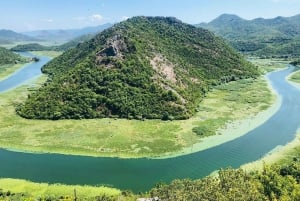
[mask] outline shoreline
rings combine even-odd
[[[265,79],[267,80],[268,86],[270,90],[276,97],[274,102],[269,108],[258,113],[250,116],[244,119],[236,120],[226,123],[225,128],[219,128],[216,135],[210,136],[202,139],[197,143],[185,148],[179,152],[175,153],[168,153],[162,156],[155,157],[151,157],[151,159],[161,159],[172,158],[190,154],[205,150],[233,140],[247,134],[249,132],[257,127],[261,125],[274,115],[279,109],[282,103],[282,98],[275,90],[272,86],[270,81],[266,75],[264,75]]]
[[[243,165],[239,167],[245,170],[245,171],[249,171],[262,170],[265,164],[269,164],[268,165],[275,163],[279,161],[288,155],[289,155],[292,150],[300,146],[300,126],[297,131],[297,133],[294,139],[290,142],[284,145],[279,145],[277,146],[269,152],[265,154],[262,158],[252,162],[244,164],[245,165]]]
[[[266,75],[264,75],[264,79],[266,79],[268,84],[268,88],[270,89],[271,93],[275,95],[274,102],[265,110],[261,111],[255,115],[254,114],[244,119],[229,121],[223,128],[219,128],[216,135],[210,136],[205,138],[199,139],[199,141],[191,146],[183,148],[182,150],[175,152],[171,152],[159,155],[141,156],[134,157],[129,155],[120,155],[116,154],[113,156],[108,155],[90,154],[86,152],[75,151],[73,152],[65,152],[62,150],[56,150],[48,151],[37,149],[31,149],[20,147],[1,146],[1,148],[8,151],[28,153],[39,154],[60,154],[64,155],[85,156],[92,157],[115,158],[120,158],[125,159],[130,158],[135,159],[140,158],[155,159],[162,159],[173,158],[190,154],[197,152],[214,147],[227,142],[233,140],[246,134],[250,131],[264,123],[266,121],[277,112],[281,105],[281,97],[273,88],[270,81]]]
[[[295,134],[295,138],[290,142],[284,145],[280,145],[276,147],[269,152],[264,155],[261,159],[242,165],[241,168],[245,170],[245,171],[262,170],[263,167],[265,163],[272,164],[280,160],[286,156],[287,155],[289,155],[292,150],[300,146],[300,125],[299,127]],[[296,83],[289,80],[291,76],[300,71],[296,71],[286,77],[286,81],[293,86],[299,90],[300,90],[300,83]]]

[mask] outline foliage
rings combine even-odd
[[[17,108],[17,113],[25,118],[44,119],[73,119],[110,117],[144,119],[186,119],[193,115],[197,106],[210,86],[248,77],[256,77],[258,73],[257,69],[248,62],[220,39],[215,37],[212,33],[206,30],[185,24],[174,18],[152,17],[135,17],[106,30],[87,42],[78,44],[76,48],[71,49],[42,68],[43,72],[49,74],[50,78],[42,88],[29,96],[25,103]]]
[[[300,166],[299,162],[294,162],[284,166],[275,165],[271,166],[265,166],[263,172],[253,172],[247,173],[241,169],[235,170],[229,168],[229,169],[220,170],[217,176],[209,176],[203,179],[193,180],[186,179],[182,180],[176,180],[168,184],[164,184],[158,185],[149,192],[152,197],[157,196],[162,200],[166,201],[170,200],[196,200],[227,201],[234,200],[238,201],[255,200],[289,200],[291,201],[300,199],[300,185],[299,180]]]
[[[2,47],[0,47],[0,65],[10,64],[14,64],[18,63],[23,62],[26,60],[24,59],[19,55],[12,52]]]
[[[25,44],[14,46],[16,47],[11,48],[12,51],[22,52],[31,51],[48,51],[54,49],[51,47],[49,47],[41,45],[37,43],[28,43],[30,44]]]
[[[292,17],[278,17],[271,19],[258,18],[253,20],[246,20],[234,15],[224,14],[207,24],[204,23],[197,25],[208,29],[214,32],[228,40],[230,44],[238,50],[245,53],[263,57],[277,57],[300,56],[300,39],[299,35],[300,31],[300,14]]]

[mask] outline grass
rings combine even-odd
[[[19,64],[11,64],[1,65],[0,68],[0,80],[3,80],[4,79],[14,72],[19,69],[26,64],[21,64],[21,63]]]
[[[293,73],[289,78],[290,81],[300,84],[300,71],[296,71],[298,72]]]
[[[250,61],[257,66],[258,66],[263,73],[271,72],[272,71],[281,69],[286,67],[292,60],[284,59],[272,58],[274,59],[265,59],[251,58]]]
[[[121,191],[117,189],[100,186],[99,187],[93,186],[66,185],[58,184],[36,183],[30,182],[25,180],[13,179],[0,179],[0,188],[4,192],[10,191],[17,194],[22,193],[26,194],[27,200],[36,200],[39,198],[43,198],[52,197],[57,198],[62,196],[71,199],[69,200],[74,200],[74,189],[76,189],[76,197],[80,200],[80,198],[84,198],[86,201],[90,198],[95,198],[96,196],[100,196],[105,195],[109,197],[116,197],[116,198],[121,196]]]
[[[29,120],[21,118],[15,114],[15,106],[25,100],[29,91],[32,86],[23,86],[7,92],[0,95],[0,147],[10,149],[34,152],[47,152],[73,154],[80,155],[118,157],[154,157],[177,152],[198,142],[205,136],[216,134],[218,129],[224,127],[228,122],[245,118],[269,107],[274,100],[274,97],[268,88],[266,81],[262,77],[255,80],[251,79],[232,82],[218,87],[210,92],[198,108],[199,112],[193,117],[187,120],[181,121],[172,121],[150,120],[143,121],[118,119],[70,120],[51,121],[47,120]],[[39,80],[40,85],[45,79],[45,77]]]
[[[39,56],[46,56],[52,58],[54,58],[61,55],[63,52],[61,51],[31,51],[32,54]]]

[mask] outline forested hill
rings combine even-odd
[[[128,118],[186,119],[194,114],[199,103],[210,86],[238,79],[259,76],[256,68],[230,47],[222,40],[207,30],[183,23],[175,18],[153,17],[135,17],[123,22],[119,23],[97,35],[92,39],[78,45],[53,60],[41,69],[51,77],[44,86],[29,96],[25,103],[17,108],[17,113],[26,118],[48,119],[91,118],[113,117]]]
[[[24,59],[19,55],[8,50],[6,48],[0,47],[0,65],[11,64],[20,63],[18,62],[23,62],[26,60]]]
[[[300,15],[289,17],[278,17],[271,19],[267,19],[259,18],[251,20],[246,20],[234,15],[224,14],[209,23],[202,23],[196,26],[206,28],[227,39],[228,39],[233,46],[240,51],[261,56],[300,56]]]

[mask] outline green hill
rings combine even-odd
[[[207,90],[212,86],[238,79],[249,77],[256,77],[258,73],[257,69],[219,38],[207,30],[183,23],[175,18],[153,17],[134,17],[102,32],[87,42],[81,43],[75,48],[69,50],[43,67],[42,71],[49,75],[49,80],[44,86],[29,96],[25,103],[17,108],[18,114],[26,118],[47,119],[69,119],[115,117],[121,118],[152,119],[185,119],[192,116]]]
[[[5,48],[1,47],[0,48],[0,65],[10,64],[14,64],[20,62],[20,61],[24,61],[21,56],[10,51]]]
[[[202,23],[196,26],[206,28],[225,38],[239,51],[260,56],[300,56],[300,14],[292,17],[278,17],[271,19],[258,18],[253,20],[246,20],[234,15],[224,14],[209,23]]]

